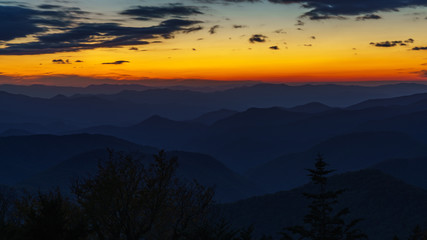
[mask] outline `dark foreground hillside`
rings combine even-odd
[[[395,234],[405,240],[417,223],[424,227],[427,226],[427,191],[414,187],[383,173],[378,170],[362,170],[362,171],[347,173],[331,177],[328,184],[331,189],[349,189],[340,196],[337,210],[349,206],[351,219],[360,218],[365,219],[357,226],[368,235],[370,240],[381,240],[392,239]],[[314,186],[309,184],[292,190],[256,197],[230,204],[222,205],[223,212],[236,227],[242,227],[253,224],[257,235],[268,234],[277,235],[283,228],[303,223],[303,217],[308,211],[307,206],[309,202],[303,197],[303,192],[314,192]]]

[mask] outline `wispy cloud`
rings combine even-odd
[[[102,64],[107,65],[120,65],[126,63],[130,63],[130,61],[120,60],[119,61],[109,62],[102,63]]]

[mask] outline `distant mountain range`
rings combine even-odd
[[[166,149],[168,157],[178,156],[178,176],[189,181],[195,179],[202,184],[216,187],[216,200],[222,203],[239,202],[223,205],[226,217],[237,226],[247,226],[254,222],[256,233],[277,233],[283,227],[299,223],[305,212],[307,202],[301,196],[302,192],[311,190],[305,169],[311,168],[318,153],[340,174],[330,179],[331,187],[349,189],[342,197],[341,206],[349,206],[356,217],[366,218],[360,225],[374,240],[391,239],[394,233],[404,238],[417,223],[427,227],[427,177],[427,85],[415,84],[400,84],[371,87],[331,85],[314,85],[292,86],[281,84],[255,84],[225,85],[214,83],[205,89],[176,86],[167,87],[132,85],[105,85],[82,88],[0,85],[0,184],[23,188],[30,191],[47,190],[59,185],[63,192],[68,193],[72,179],[84,177],[95,173],[98,163],[107,158],[107,148],[130,153],[148,164],[160,149]]]
[[[326,141],[322,142],[303,152],[284,155],[251,170],[247,174],[248,177],[259,184],[265,189],[270,192],[274,192],[282,190],[287,190],[299,186],[308,182],[309,180],[304,171],[312,166],[317,155],[321,154],[329,164],[340,172],[352,171],[366,168],[389,158],[427,156],[427,145],[412,138],[404,134],[395,132],[363,132],[343,135],[334,137]]]
[[[148,163],[152,161],[152,156],[160,151],[155,148],[142,146],[113,137],[100,135],[81,134],[77,135],[56,136],[50,135],[39,135],[12,137],[0,137],[0,183],[35,190],[48,190],[59,186],[64,192],[69,192],[72,180],[81,177],[85,177],[95,174],[99,163],[108,158],[107,148],[116,151],[123,151],[130,153]],[[244,177],[232,171],[210,156],[202,154],[179,151],[167,151],[167,157],[177,157],[179,166],[177,173],[179,177],[188,181],[196,180],[202,184],[215,187],[217,200],[221,202],[236,200],[262,193],[262,190],[256,188],[254,184]]]
[[[327,110],[328,106],[321,106],[320,103],[335,107],[343,107],[373,98],[394,97],[411,94],[427,92],[427,85],[408,83],[370,87],[334,85],[313,85],[291,86],[283,84],[231,85],[236,87],[230,89],[205,92],[183,89],[149,87],[138,85],[94,85],[84,88],[44,86],[37,85],[29,86],[0,85],[0,111],[7,111],[13,114],[28,116],[28,121],[45,124],[54,121],[61,121],[67,124],[76,125],[83,127],[105,124],[129,124],[138,122],[152,115],[159,115],[176,120],[194,119],[204,113],[221,109],[228,109],[240,111],[253,107],[266,108],[275,106],[289,108],[299,105],[310,104],[292,109],[291,111],[312,113]],[[41,98],[48,95],[50,98]]]

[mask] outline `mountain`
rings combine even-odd
[[[357,226],[366,233],[371,240],[377,240],[392,239],[395,234],[401,239],[406,239],[414,227],[418,224],[422,227],[427,227],[427,191],[407,184],[377,170],[364,170],[355,172],[347,173],[331,177],[328,182],[329,189],[348,189],[338,198],[339,204],[335,206],[336,211],[349,206],[351,219],[363,218]],[[256,235],[267,234],[275,235],[285,227],[303,224],[303,217],[307,212],[309,203],[303,196],[302,192],[314,192],[316,188],[309,184],[289,191],[279,192],[263,196],[259,196],[221,206],[222,212],[226,219],[230,220],[234,227],[246,227],[253,224]]]
[[[401,113],[388,108],[383,107],[358,110],[335,109],[328,111],[314,114],[290,112],[289,110],[278,108],[263,109],[253,108],[217,122],[211,126],[206,133],[192,140],[188,145],[187,150],[206,153],[211,155],[225,163],[231,168],[240,172],[247,170],[282,155],[295,152],[304,151],[316,144],[335,136],[353,132],[355,128],[361,124],[371,120],[378,120],[393,116],[399,115]]]
[[[305,173],[305,169],[309,168],[312,165],[317,154],[322,154],[327,162],[332,166],[342,172],[356,170],[366,168],[389,158],[427,156],[427,150],[426,145],[404,134],[395,132],[361,132],[341,135],[320,143],[308,150],[303,152],[285,155],[277,158],[248,172],[247,176],[269,192],[290,189],[308,182],[308,178]]]
[[[218,121],[214,123],[212,127],[217,131],[219,129],[226,129],[246,127],[273,126],[278,126],[283,125],[307,118],[310,116],[309,114],[293,112],[287,110],[279,107],[272,107],[270,108],[249,108],[248,110],[234,114],[227,118]]]
[[[409,184],[420,187],[427,190],[427,179],[426,175],[427,169],[427,157],[421,157],[417,158],[395,158],[386,160],[376,164],[372,166],[372,168],[381,170],[381,171],[404,181]]]
[[[206,125],[210,125],[218,121],[229,117],[239,112],[237,112],[237,111],[225,109],[221,109],[219,110],[210,112],[203,114],[200,116],[192,120],[189,121]]]
[[[415,94],[407,96],[402,96],[390,98],[373,99],[367,100],[357,104],[348,107],[348,109],[356,110],[360,109],[376,107],[382,107],[399,106],[403,106],[413,104],[418,102],[422,100],[426,100],[427,98],[427,93],[418,93],[420,94]]]
[[[207,127],[199,123],[175,121],[156,115],[154,115],[137,124],[127,127],[105,126],[100,126],[72,131],[75,133],[83,133],[102,134],[109,135],[125,139],[139,144],[155,146],[161,148],[166,148],[171,149],[182,148],[184,144],[197,135],[203,134]]]
[[[404,114],[380,120],[366,122],[357,127],[356,129],[362,131],[367,131],[375,129],[382,131],[398,131],[403,132],[426,142],[427,142],[427,128],[426,124],[427,118],[427,110],[424,111],[416,112],[408,114]]]
[[[21,136],[30,135],[34,135],[34,134],[28,131],[20,129],[16,129],[12,128],[10,129],[9,129],[1,133],[0,132],[0,137],[15,136]]]
[[[318,113],[323,112],[334,109],[334,108],[328,106],[319,102],[312,102],[305,104],[296,106],[289,109],[290,111],[308,113]]]
[[[80,134],[78,135],[59,136],[49,135],[15,136],[5,137],[0,137],[0,171],[1,179],[0,184],[14,184],[38,172],[54,166],[67,159],[77,154],[100,148],[105,149],[109,148],[132,151],[132,150],[141,149],[141,146],[134,144],[130,142],[113,137],[100,135]]]
[[[224,108],[229,108],[239,110],[255,107],[263,108],[274,106],[290,107],[305,104],[311,102],[320,102],[332,106],[343,107],[370,99],[384,97],[394,97],[412,94],[427,92],[427,85],[402,83],[370,87],[360,86],[356,86],[336,85],[332,84],[291,86],[284,84],[260,84],[249,86],[238,87],[222,91],[204,93],[186,90],[158,89],[153,89],[145,91],[124,91],[119,94],[99,96],[109,100],[122,99],[141,104],[146,103],[169,104],[174,105],[178,103],[193,107],[204,106],[206,111]]]
[[[161,148],[176,149],[195,152],[202,152],[210,155],[224,163],[235,171],[242,172],[282,155],[290,153],[304,151],[316,144],[335,136],[357,131],[367,131],[359,127],[371,121],[381,121],[388,118],[401,115],[404,110],[386,107],[377,107],[358,110],[340,109],[336,108],[316,113],[295,112],[281,107],[272,107],[268,108],[250,108],[221,119],[208,126],[192,121],[177,121],[155,115],[137,124],[126,127],[108,126],[102,126],[80,129],[70,133],[89,133],[111,135],[144,145],[151,145]],[[375,131],[382,128],[368,128],[369,131]],[[391,131],[396,131],[392,128],[384,130]],[[214,112],[210,117],[218,113]]]
[[[50,122],[61,121],[67,124],[82,128],[100,125],[118,125],[122,126],[132,124],[153,115],[159,115],[176,120],[184,120],[193,119],[207,112],[225,108],[240,111],[250,108],[268,108],[275,106],[287,108],[312,102],[319,102],[332,106],[342,107],[372,98],[400,96],[406,94],[412,94],[427,91],[427,86],[419,84],[400,84],[371,87],[332,85],[334,84],[292,86],[281,84],[258,84],[250,86],[241,86],[230,89],[210,92],[153,88],[139,85],[106,85],[90,86],[84,89],[76,88],[40,86],[3,86],[3,90],[7,90],[11,92],[28,94],[32,97],[0,91],[0,111],[12,112],[24,116],[28,116],[27,122],[45,124]],[[318,111],[319,106],[308,105],[296,108],[311,112]],[[70,96],[70,92],[81,91],[86,92]],[[49,95],[49,98],[34,97]],[[41,94],[29,94],[33,91]]]
[[[63,95],[68,97],[73,95],[80,94],[114,94],[124,90],[132,90],[141,91],[153,88],[147,86],[135,84],[112,84],[90,85],[86,87],[57,86],[45,85],[18,85],[4,84],[0,86],[0,91],[2,91],[14,94],[21,94],[33,97],[45,98],[49,98],[53,97],[57,95]]]
[[[215,200],[222,202],[227,202],[234,201],[252,196],[260,192],[248,180],[225,167],[224,165],[211,157],[203,154],[177,151],[166,152],[167,158],[174,157],[178,157],[178,165],[177,176],[181,179],[189,181],[197,180],[202,185],[215,187]],[[73,180],[86,177],[95,174],[99,163],[108,158],[108,152],[104,149],[97,149],[73,156],[64,161],[21,182],[17,186],[33,189],[49,190],[59,186],[64,192],[69,192],[71,188]],[[153,149],[146,149],[131,153],[131,154],[148,164],[152,162],[152,156],[158,152]]]

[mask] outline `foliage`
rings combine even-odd
[[[309,212],[304,218],[305,225],[299,225],[286,228],[284,230],[281,234],[283,240],[291,240],[295,235],[299,236],[298,239],[327,240],[350,240],[368,238],[360,230],[355,228],[355,226],[360,220],[354,220],[349,223],[345,222],[344,218],[349,212],[348,207],[339,211],[335,211],[333,206],[338,203],[338,198],[345,190],[336,190],[332,191],[327,189],[327,176],[334,171],[326,169],[327,164],[319,154],[316,160],[314,169],[308,169],[311,182],[318,187],[318,192],[314,193],[304,193],[304,196],[312,202],[309,205]]]
[[[202,221],[212,202],[213,190],[202,186],[195,182],[191,183],[180,182],[175,176],[178,161],[174,158],[167,160],[163,150],[158,155],[154,155],[154,162],[147,167],[139,160],[129,155],[117,154],[110,152],[110,159],[99,166],[99,170],[96,176],[76,182],[73,187],[73,191],[88,220],[91,227],[98,239],[112,240],[123,239],[131,240],[146,239],[182,239]]]

